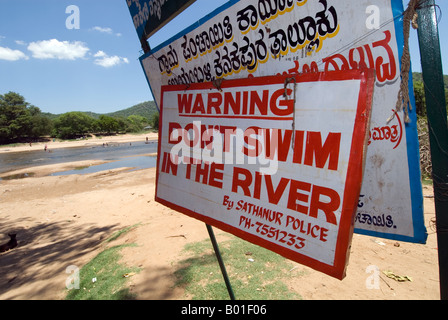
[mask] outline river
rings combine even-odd
[[[104,146],[99,145],[89,145],[82,147],[76,147],[53,149],[50,152],[42,150],[22,152],[13,152],[0,154],[0,174],[12,171],[31,167],[77,161],[88,160],[103,160],[109,162],[99,165],[80,168],[73,170],[53,173],[52,175],[58,175],[91,173],[95,172],[123,167],[131,167],[135,169],[142,169],[156,167],[156,156],[148,156],[148,154],[155,154],[157,151],[157,142],[150,142],[148,143],[139,141],[130,143],[110,143]],[[31,176],[32,172],[27,175],[17,176],[16,178]],[[7,180],[7,176],[2,178]]]

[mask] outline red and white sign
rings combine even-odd
[[[375,0],[373,4],[371,0],[292,0],[278,1],[256,0],[232,0],[140,58],[141,63],[156,103],[161,106],[161,86],[196,83],[264,76],[305,74],[311,72],[341,70],[375,69],[376,79],[364,178],[355,223],[355,232],[402,241],[425,243],[427,236],[423,213],[423,204],[415,107],[409,112],[410,122],[404,122],[407,116],[402,112],[394,112],[401,83],[400,64],[403,47],[403,0]],[[371,25],[373,20],[378,22],[378,26]],[[410,84],[411,103],[414,104]]]
[[[288,258],[340,279],[344,278],[354,224],[354,219],[361,187],[365,152],[369,135],[369,124],[375,72],[354,70],[289,76],[275,76],[186,85],[162,86],[156,190],[157,201],[176,210],[278,253]]]

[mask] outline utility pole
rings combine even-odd
[[[437,22],[435,0],[421,0],[417,11],[418,15],[418,35],[426,103],[430,143],[432,166],[432,174],[434,190],[437,235],[440,285],[440,294],[442,300],[448,300],[448,129],[442,65]]]

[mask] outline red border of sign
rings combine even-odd
[[[324,72],[295,75],[283,75],[230,80],[221,82],[221,88],[276,84],[283,84],[286,78],[295,78],[296,82],[332,81],[351,80],[361,80],[361,82],[349,161],[340,222],[336,246],[334,265],[329,265],[297,252],[281,246],[222,222],[180,206],[158,197],[158,184],[162,134],[159,134],[157,163],[155,200],[163,205],[230,233],[243,239],[266,248],[294,261],[341,280],[345,277],[354,227],[354,219],[362,183],[365,153],[367,147],[368,133],[375,78],[375,70],[353,70]],[[163,98],[165,92],[175,91],[216,89],[212,82],[205,83],[193,83],[188,86],[184,85],[162,86],[159,127],[159,132],[163,131]]]

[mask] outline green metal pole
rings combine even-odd
[[[426,103],[431,152],[432,167],[437,233],[440,286],[440,295],[442,300],[448,300],[448,133],[446,104],[444,90],[443,75],[435,4],[434,0],[422,0],[417,11],[418,15],[418,35]]]
[[[206,225],[214,250],[220,267],[229,295],[231,300],[235,300],[235,298],[230,282],[229,278],[227,274],[225,266],[221,255],[219,249],[213,230],[211,226],[207,224]]]

